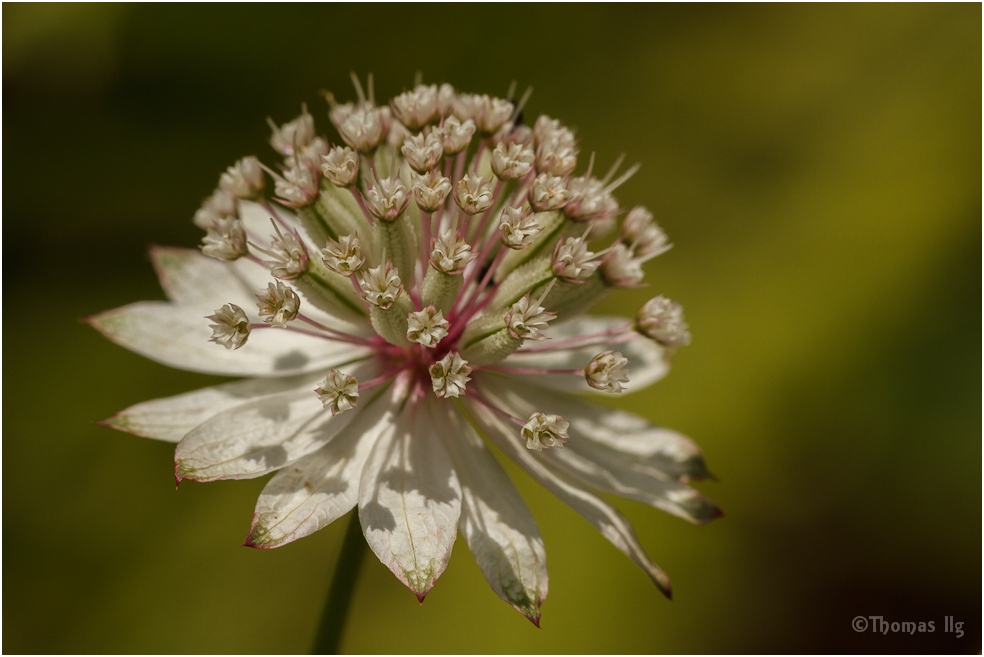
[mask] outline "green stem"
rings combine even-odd
[[[361,527],[357,509],[351,515],[342,547],[337,563],[311,654],[326,655],[338,654],[352,597],[360,565],[365,554],[367,545]]]

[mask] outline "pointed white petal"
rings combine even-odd
[[[654,426],[646,419],[631,413],[595,404],[583,399],[531,386],[522,377],[506,376],[483,376],[479,380],[484,389],[497,397],[506,408],[527,410],[532,409],[562,416],[571,423],[570,431],[571,443],[565,446],[593,461],[604,463],[605,467],[628,470],[656,479],[686,482],[709,477],[701,449],[688,437],[667,429]]]
[[[198,305],[219,307],[226,303],[233,303],[247,309],[255,304],[253,294],[272,280],[267,269],[246,258],[231,264],[204,255],[197,250],[167,247],[152,247],[151,257],[161,284],[169,299],[183,305]]]
[[[357,409],[333,417],[323,406],[312,389],[301,389],[264,397],[232,408],[213,417],[189,433],[178,443],[175,456],[176,477],[206,482],[217,479],[237,479],[257,477],[285,466],[317,450],[347,426],[359,413]],[[355,377],[369,371],[368,366],[351,370]]]
[[[247,235],[249,241],[265,247],[270,244],[270,239],[276,232],[270,220],[275,216],[263,206],[253,201],[241,200],[237,202],[238,216]],[[277,222],[277,226],[283,232],[285,223],[289,228],[296,228],[300,234],[300,224],[295,215],[291,210],[279,205],[274,205],[277,215],[284,223]]]
[[[227,303],[232,303],[242,307],[251,320],[258,321],[255,295],[266,289],[267,285],[275,280],[264,266],[245,257],[233,262],[224,262],[206,256],[196,250],[165,247],[154,247],[151,251],[151,256],[160,281],[169,298],[181,305],[201,306],[211,311]],[[316,321],[351,335],[362,336],[372,334],[367,322],[352,322],[325,311],[307,299],[303,289],[294,290],[302,297],[302,313]],[[267,229],[272,230],[268,223]]]
[[[540,607],[547,594],[546,556],[541,536],[531,513],[506,473],[475,431],[462,417],[456,407],[444,404],[450,412],[436,422],[436,426],[446,426],[445,442],[452,457],[462,490],[462,504],[459,528],[484,576],[494,592],[538,626],[540,615]]]
[[[456,535],[461,506],[461,490],[448,453],[438,434],[447,429],[433,426],[432,418],[422,410],[420,404],[411,402],[406,405],[396,422],[397,432],[377,440],[361,476],[359,499],[360,520],[369,545],[381,561],[422,600],[447,565]]]
[[[163,302],[140,302],[90,317],[88,321],[108,338],[129,349],[163,364],[192,371],[231,376],[287,376],[331,368],[369,356],[369,350],[346,343],[336,342],[276,328],[254,330],[245,346],[236,350],[229,350],[208,341],[211,336],[208,319],[203,318],[215,310],[208,307],[180,306]]]
[[[526,449],[519,435],[518,428],[487,408],[466,398],[465,405],[486,435],[501,449],[536,480],[570,506],[599,530],[603,536],[641,567],[654,583],[668,597],[672,596],[668,577],[645,553],[630,523],[616,510],[596,496],[548,466],[532,452]]]
[[[665,350],[653,340],[637,335],[632,340],[616,343],[611,346],[601,343],[592,346],[531,353],[517,352],[502,362],[503,366],[524,368],[559,369],[583,369],[597,354],[610,349],[618,349],[628,360],[629,381],[623,394],[641,390],[664,377],[669,370],[670,361]],[[568,339],[606,331],[624,326],[630,320],[612,316],[583,316],[551,327],[544,333],[557,342]],[[524,377],[537,385],[570,392],[599,392],[588,386],[583,376],[564,374],[560,375],[528,375]],[[549,342],[529,343],[533,346],[549,345]]]
[[[619,412],[586,404],[583,400],[529,386],[524,381],[500,379],[487,381],[483,391],[496,406],[509,409],[519,417],[526,417],[535,411],[561,415],[570,423],[569,433],[571,441],[561,449],[546,450],[541,457],[594,488],[645,503],[697,524],[702,524],[722,516],[720,509],[704,496],[636,455],[612,448],[595,439],[610,437],[616,429],[604,423]]]
[[[305,375],[297,377],[245,380],[206,388],[170,397],[140,403],[130,407],[103,421],[100,424],[145,437],[177,442],[189,432],[219,413],[257,398],[296,389],[314,389],[322,376],[320,372],[315,375]]]
[[[367,457],[377,440],[396,431],[395,418],[402,399],[395,392],[396,385],[391,387],[361,409],[350,424],[319,450],[280,470],[266,485],[258,498],[252,526],[246,544],[258,548],[275,548],[308,535],[326,526],[351,510],[358,503],[359,482]]]

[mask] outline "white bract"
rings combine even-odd
[[[486,443],[492,444],[584,517],[668,594],[669,580],[645,553],[630,524],[594,491],[621,495],[702,524],[721,512],[687,483],[708,476],[700,450],[690,439],[628,414],[574,395],[622,391],[628,363],[635,392],[666,375],[672,353],[690,339],[679,305],[660,296],[647,303],[635,320],[583,314],[611,289],[641,282],[641,264],[666,248],[665,236],[644,209],[634,211],[615,245],[589,245],[621,213],[611,191],[635,169],[613,182],[594,180],[589,170],[571,183],[578,155],[573,133],[557,120],[541,117],[534,130],[519,124],[519,104],[485,95],[457,96],[450,86],[421,86],[377,107],[370,84],[368,95],[358,86],[358,102],[338,105],[329,94],[330,116],[346,145],[330,148],[306,108],[298,119],[273,127],[272,144],[282,159],[269,169],[279,200],[265,198],[257,161],[246,157],[223,174],[218,189],[194,216],[206,233],[201,251],[157,248],[151,253],[169,301],[137,303],[89,318],[92,325],[123,346],[172,367],[246,379],[132,406],[103,423],[121,430],[176,443],[175,470],[178,481],[254,478],[273,473],[258,500],[246,545],[271,549],[311,534],[355,509],[371,550],[422,600],[445,569],[456,537],[461,534],[494,592],[537,624],[547,589],[546,553],[534,519]]]

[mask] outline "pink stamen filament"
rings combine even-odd
[[[367,381],[359,383],[358,387],[360,391],[386,382],[394,378],[398,374],[410,366],[404,366],[399,368],[388,370],[387,372]]]
[[[467,301],[462,304],[462,309],[460,315],[466,323],[477,311],[481,309],[482,305],[476,306],[482,294],[490,282],[495,271],[508,250],[503,247],[496,255],[478,286],[474,288]],[[467,284],[462,286],[462,292],[459,298],[464,297]],[[477,266],[472,273],[477,273],[479,269]],[[491,294],[486,299],[490,299],[492,295]]]
[[[350,187],[349,189],[362,211],[370,226],[374,225],[374,218],[370,212],[369,212],[361,193],[354,187]]]
[[[322,339],[341,341],[344,340],[338,340],[332,336],[327,336],[323,333],[301,329],[289,323],[283,330],[306,335]],[[280,328],[266,323],[251,323],[250,326],[252,330],[275,328]]]
[[[518,185],[511,198],[510,197],[509,205],[515,207],[524,200],[528,193],[536,174],[536,168],[531,168],[530,172],[520,180]]]
[[[540,375],[567,374],[565,375],[578,375],[583,376],[585,370],[581,369],[558,369],[536,368],[523,368],[493,365],[476,367],[476,369],[480,369],[515,374]]]
[[[618,344],[629,341],[637,337],[631,324],[594,334],[569,338],[557,341],[552,340],[543,344],[519,349],[516,353],[529,353],[581,348],[603,344]]]
[[[485,398],[479,391],[469,390],[469,398],[474,400],[483,406],[503,416],[511,421],[521,427],[525,425],[524,421],[497,407]]]
[[[493,191],[493,198],[492,203],[483,215],[481,220],[472,237],[474,241],[483,243],[482,250],[485,249],[484,242],[488,241],[485,234],[486,227],[492,213],[498,206],[499,195],[504,183],[500,179]],[[497,231],[492,231],[491,238],[493,239]]]
[[[262,198],[260,203],[277,221],[284,229],[289,231],[290,227],[283,217],[282,218],[274,206],[266,198]]]
[[[355,336],[352,336],[326,326],[302,314],[298,314],[296,318],[312,326],[328,333],[331,337],[327,338],[333,340],[366,346],[374,346],[375,343],[372,340]],[[319,337],[328,337],[323,335]]]

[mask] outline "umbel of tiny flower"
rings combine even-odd
[[[644,285],[645,264],[670,248],[665,234],[644,206],[626,210],[614,193],[638,166],[620,172],[620,158],[601,179],[593,175],[594,156],[579,174],[580,138],[559,120],[543,116],[528,124],[522,114],[527,96],[462,94],[449,85],[416,85],[384,103],[355,78],[356,98],[343,104],[327,93],[327,113],[302,106],[300,116],[284,123],[270,122],[273,159],[244,156],[219,175],[216,188],[193,217],[204,233],[201,251],[161,248],[151,252],[169,301],[137,303],[89,318],[95,327],[126,348],[173,367],[245,379],[132,406],[103,424],[176,444],[175,477],[199,482],[271,476],[258,499],[246,545],[272,549],[309,535],[355,509],[367,544],[392,573],[422,600],[446,567],[457,535],[466,542],[493,591],[536,624],[547,592],[546,555],[535,521],[490,449],[490,443],[590,522],[669,596],[669,579],[647,555],[631,526],[599,493],[634,499],[700,525],[721,515],[718,508],[688,484],[708,476],[701,451],[690,438],[590,400],[589,395],[639,392],[667,374],[674,353],[691,339],[680,304],[657,294],[632,319],[586,313],[611,291]]]

